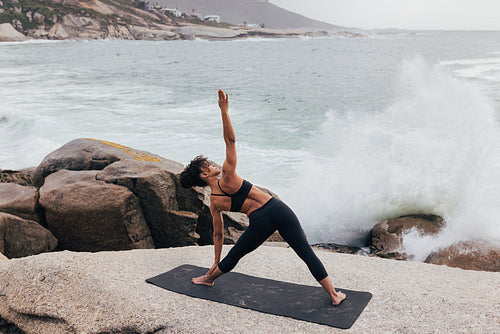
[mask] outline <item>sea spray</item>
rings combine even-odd
[[[35,113],[29,113],[9,105],[3,99],[0,104],[4,109],[0,111],[0,147],[2,147],[1,159],[2,163],[1,169],[18,169],[37,165],[43,155],[55,150],[58,146],[52,139],[48,138],[46,128],[50,119],[44,118]]]
[[[378,221],[406,214],[424,213],[442,215],[447,223],[445,230],[436,237],[423,237],[414,231],[404,238],[405,249],[421,261],[431,251],[459,240],[484,238],[500,240],[500,230],[497,226],[500,219],[500,177],[499,130],[493,110],[487,98],[474,86],[454,77],[440,66],[431,66],[419,57],[403,63],[396,83],[394,100],[385,110],[363,113],[352,110],[343,113],[332,111],[325,116],[325,121],[308,143],[309,155],[298,169],[298,181],[291,201],[302,221],[310,242],[334,242],[348,244],[363,244],[369,230]]]

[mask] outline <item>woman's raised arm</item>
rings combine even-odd
[[[218,103],[221,110],[222,121],[223,125],[223,133],[224,139],[226,146],[226,158],[223,165],[223,173],[227,175],[235,172],[237,162],[237,158],[235,142],[235,135],[230,118],[228,112],[228,95],[224,93],[220,88],[218,92],[219,98]]]

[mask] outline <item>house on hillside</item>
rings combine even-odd
[[[204,20],[211,21],[211,22],[220,23],[220,16],[218,15],[206,15],[202,18],[204,18]]]
[[[161,11],[170,13],[176,17],[180,17],[182,16],[182,12],[177,9],[178,8],[173,9],[171,8],[167,8],[163,7],[161,10]]]

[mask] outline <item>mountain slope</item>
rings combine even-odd
[[[220,15],[221,21],[236,25],[240,25],[244,22],[258,24],[265,24],[265,27],[273,29],[307,29],[316,30],[320,29],[324,30],[333,31],[337,30],[341,27],[314,20],[289,11],[270,3],[266,0],[155,0],[154,2],[169,8],[177,8],[183,12],[190,13],[194,10],[204,15]]]
[[[135,7],[133,0],[0,0],[0,41],[22,41],[27,38],[42,39],[101,39],[105,38],[155,40],[190,39],[197,38],[215,40],[223,40],[253,37],[274,37],[323,36],[328,34],[324,30],[335,31],[338,27],[315,21],[279,8],[263,0],[201,0],[195,1],[189,0],[182,2],[186,7],[179,8],[184,12],[201,11],[205,14],[217,14],[227,21],[240,23],[244,21],[248,23],[265,24],[266,28],[232,26],[225,23],[220,24],[188,18],[178,18],[163,13],[159,10],[144,10]],[[357,34],[337,31],[332,34],[347,34],[351,37],[357,37]],[[167,0],[171,2],[163,5],[175,7],[174,0]],[[286,27],[280,29],[275,27]]]

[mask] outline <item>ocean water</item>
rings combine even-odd
[[[201,153],[222,164],[224,157],[224,145],[216,92],[220,87],[229,94],[231,115],[237,138],[238,173],[254,183],[272,189],[296,211],[311,242],[330,242],[361,245],[375,222],[405,214],[432,213],[446,217],[446,230],[436,237],[423,237],[413,231],[404,238],[404,248],[422,261],[429,252],[459,240],[486,239],[500,241],[500,32],[403,32],[398,34],[370,35],[364,38],[256,39],[232,41],[113,41],[0,43],[0,169],[15,169],[38,165],[47,154],[74,138],[87,137],[103,139],[154,153],[185,164]]]

